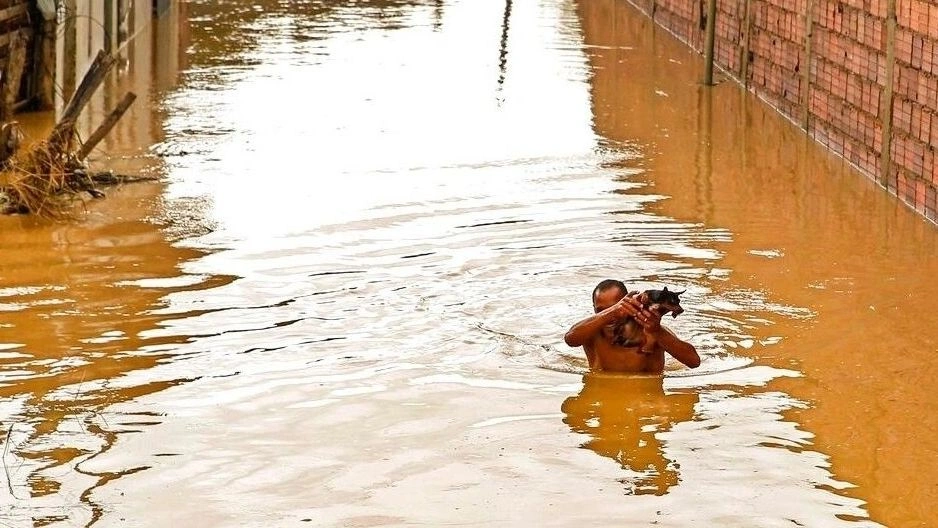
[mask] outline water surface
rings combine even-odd
[[[133,87],[147,95],[105,145],[115,166],[164,175],[166,183],[117,189],[76,222],[52,225],[23,217],[2,219],[0,396],[7,488],[0,524],[81,526],[250,525],[383,526],[417,525],[924,526],[935,522],[933,398],[927,390],[938,333],[927,321],[937,231],[804,138],[795,128],[727,82],[710,91],[697,86],[699,59],[621,2],[318,1],[188,1],[149,34],[157,53],[138,40],[111,92]],[[664,379],[584,375],[585,360],[560,339],[567,327],[590,312],[589,291],[606,277],[621,278],[634,288],[665,285],[685,290],[686,312],[669,325],[699,348],[705,361],[695,372],[669,362]]]

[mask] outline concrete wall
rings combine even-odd
[[[715,63],[817,139],[929,219],[938,222],[938,167],[935,163],[935,148],[938,144],[938,1],[914,0],[717,0]],[[624,0],[634,5],[689,45],[701,51],[705,36],[707,0]]]
[[[38,6],[39,0],[21,0],[16,4],[22,4],[30,35],[35,34],[36,46],[31,51],[28,63],[35,75],[31,75],[28,95],[39,109],[59,109],[72,94],[100,49],[115,54],[121,60],[120,65],[127,65],[142,41],[152,39],[153,26],[159,26],[165,34],[166,27],[173,27],[180,9],[181,2],[166,0],[55,0],[57,8],[51,19],[45,20]],[[5,36],[3,23],[3,7],[11,0],[0,0],[0,67],[3,63]],[[163,19],[173,19],[173,24],[168,23]]]
[[[138,97],[129,110],[101,145],[102,152],[119,152],[128,145],[149,145],[161,138],[161,123],[154,117],[159,92],[176,85],[179,71],[183,67],[187,42],[187,11],[185,2],[167,2],[163,10],[156,14],[152,0],[66,0],[67,10],[61,12],[54,41],[56,65],[54,69],[56,84],[51,104],[46,109],[61,111],[100,49],[108,50],[119,59],[100,90],[89,102],[77,123],[79,134],[87,135],[98,125],[126,92],[132,92]]]

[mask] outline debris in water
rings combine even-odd
[[[20,148],[24,138],[15,121],[10,121],[0,126],[0,212],[7,214],[34,214],[45,217],[59,218],[67,215],[75,201],[85,192],[93,198],[104,198],[98,186],[155,179],[148,177],[129,177],[116,175],[109,171],[91,172],[84,159],[110,131],[136,99],[136,95],[128,92],[97,129],[82,143],[76,131],[77,119],[116,62],[115,56],[100,51],[63,111],[60,120],[45,139],[25,149]],[[3,112],[7,117],[11,113]]]

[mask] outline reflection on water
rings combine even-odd
[[[813,434],[811,447],[830,456],[828,464],[838,479],[853,484],[837,493],[867,501],[871,518],[891,526],[924,526],[936,523],[935,514],[922,506],[934,500],[935,449],[932,441],[921,442],[938,423],[934,414],[923,410],[938,403],[923,387],[938,374],[938,367],[931,359],[938,345],[936,330],[902,307],[927,305],[938,293],[927,264],[938,254],[938,234],[933,227],[902,211],[893,200],[805,138],[802,133],[730,83],[702,93],[697,86],[699,59],[624,3],[604,0],[579,5],[595,76],[591,84],[597,131],[606,138],[647,144],[647,169],[654,191],[670,197],[651,205],[652,211],[690,222],[731,229],[733,243],[721,244],[721,266],[732,271],[726,282],[710,282],[716,292],[728,287],[757,291],[777,306],[766,306],[770,315],[784,306],[805,307],[807,317],[774,320],[767,337],[781,338],[769,351],[744,347],[745,339],[726,345],[761,362],[802,371],[805,377],[779,379],[771,385],[807,405],[786,410],[784,416]]]
[[[498,88],[499,92],[503,89],[507,69],[508,53],[508,41],[512,7],[512,0],[505,0],[504,14],[502,22],[502,28],[499,43],[499,65]]]
[[[582,446],[618,462],[634,476],[622,479],[630,493],[638,495],[647,494],[662,495],[679,482],[679,465],[666,457],[659,434],[669,431],[674,423],[690,420],[694,415],[694,406],[698,401],[698,395],[693,391],[664,393],[662,377],[631,377],[597,374],[585,374],[580,392],[564,401],[562,409],[566,416],[564,420],[575,432],[587,434],[592,438]]]
[[[187,341],[186,335],[149,339],[143,334],[166,318],[153,315],[167,292],[219,285],[217,278],[158,288],[139,288],[133,282],[179,276],[178,263],[204,255],[203,251],[173,246],[159,227],[149,217],[156,214],[161,185],[143,184],[107,190],[108,200],[87,203],[81,220],[71,224],[55,224],[29,217],[0,218],[0,245],[3,249],[0,277],[0,310],[4,315],[0,331],[0,415],[2,419],[4,494],[0,523],[18,526],[56,524],[79,525],[100,519],[105,507],[91,499],[92,489],[147,467],[145,463],[133,463],[109,471],[94,467],[95,458],[111,449],[118,439],[160,419],[157,412],[137,411],[118,417],[107,411],[113,406],[187,381],[186,375],[160,379],[143,375],[135,382],[126,381],[168,359],[173,344]],[[149,4],[139,1],[129,23],[133,39],[120,51],[125,61],[108,80],[106,89],[93,98],[78,127],[86,136],[126,90],[134,90],[140,97],[94,155],[96,163],[122,171],[160,174],[161,166],[146,150],[162,137],[155,94],[174,85],[185,18],[183,6],[176,6],[158,20],[151,20]],[[98,16],[101,3],[80,1],[63,13],[71,19],[58,34],[57,102],[59,106],[106,37]],[[54,121],[52,112],[18,115],[30,138],[42,137]],[[75,56],[65,60],[66,42]]]
[[[758,113],[742,96],[695,87],[694,57],[613,0],[524,2],[200,0],[177,4],[188,23],[148,26],[181,48],[136,44],[105,98],[131,88],[147,96],[108,141],[109,163],[166,175],[165,185],[128,187],[91,206],[82,222],[51,227],[28,219],[5,219],[0,297],[6,318],[0,330],[0,408],[12,496],[4,498],[0,523],[79,525],[259,525],[367,526],[467,522],[489,526],[649,525],[668,526],[871,526],[864,501],[884,520],[911,518],[913,499],[892,499],[891,491],[921,475],[896,476],[913,447],[896,438],[872,468],[851,451],[874,454],[891,418],[909,433],[913,416],[929,424],[925,411],[897,415],[869,402],[890,394],[873,371],[886,372],[895,355],[854,356],[869,335],[912,356],[934,350],[933,337],[890,311],[909,290],[883,288],[879,279],[895,266],[925,295],[930,287],[907,247],[934,249],[935,237],[902,235],[909,226],[803,143],[796,143],[772,114]],[[699,348],[705,363],[693,372],[669,361],[663,381],[582,376],[583,354],[561,344],[562,331],[591,310],[589,291],[605,277],[619,277],[636,289],[667,284],[684,290],[685,313],[672,328]],[[844,206],[865,203],[889,220],[882,229]],[[878,426],[863,430],[844,422],[876,408]],[[921,357],[908,379],[921,379],[932,367]],[[880,244],[893,260],[875,260]]]

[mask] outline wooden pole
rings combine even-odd
[[[53,21],[49,36],[54,53],[58,53],[56,41],[58,32],[62,31],[62,54],[61,58],[62,64],[62,99],[73,96],[75,90],[77,74],[77,16],[66,16],[60,30]],[[76,0],[64,0],[63,5],[66,13],[77,13]],[[46,65],[52,75],[53,91],[56,78],[57,63],[53,61]],[[55,100],[55,105],[60,104]]]
[[[113,57],[100,50],[82,80],[75,92],[63,111],[60,123],[76,119],[97,89],[103,81],[105,75],[113,65],[115,61]]]
[[[19,30],[12,35],[9,47],[9,54],[6,65],[2,74],[2,85],[0,85],[0,123],[5,123],[12,119],[14,105],[18,99],[23,73],[25,68],[27,51],[25,38]]]
[[[30,95],[35,97],[40,110],[47,110],[54,109],[56,104],[56,49],[57,27],[56,22],[44,20],[38,23],[34,36],[32,56],[33,63],[31,84],[32,88]]]
[[[68,137],[82,111],[105,79],[107,74],[116,62],[115,58],[101,50],[96,57],[83,78],[81,83],[66,106],[58,123],[50,135],[50,144],[57,146],[61,145]]]
[[[703,85],[713,86],[713,69],[714,53],[716,6],[716,0],[708,0],[708,7],[706,25],[705,56],[705,69]]]
[[[110,113],[103,123],[97,128],[81,147],[77,155],[79,160],[84,160],[97,145],[107,135],[133,103],[137,97],[133,92],[128,92],[114,109]]]
[[[0,167],[5,166],[9,159],[12,158],[21,145],[23,137],[16,122],[6,122],[0,128]]]
[[[885,85],[880,106],[880,112],[882,132],[882,150],[880,158],[881,167],[879,178],[880,185],[887,188],[891,172],[891,138],[892,134],[893,92],[896,48],[897,17],[896,0],[887,0],[886,33],[886,62]]]

